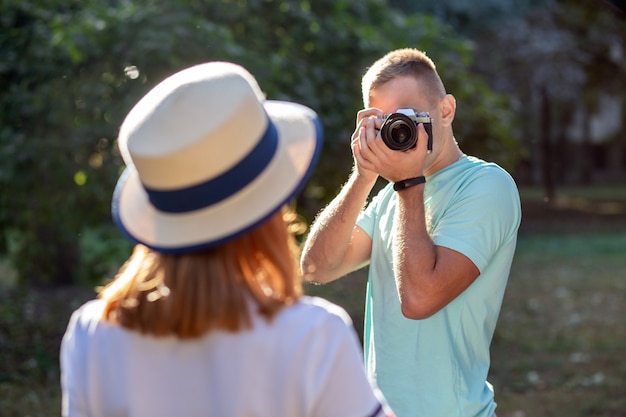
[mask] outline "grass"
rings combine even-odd
[[[623,320],[626,314],[626,227],[621,231],[598,233],[521,236],[496,333],[492,345],[492,367],[491,380],[496,388],[499,416],[519,417],[524,416],[626,416],[626,400],[624,388],[626,381],[626,327]]]
[[[521,234],[492,347],[492,365],[489,380],[495,386],[499,417],[547,417],[552,416],[587,417],[596,416],[611,417],[626,416],[626,324],[626,226],[620,231],[595,233]],[[355,273],[345,278],[322,287],[314,287],[308,292],[326,297],[346,307],[360,332],[362,325],[364,280],[363,273]]]
[[[563,190],[552,204],[542,204],[540,190],[522,189],[524,220],[504,302],[492,346],[492,364],[490,381],[495,385],[498,417],[622,417],[626,416],[626,296],[626,187]],[[57,363],[59,343],[71,311],[94,294],[92,290],[83,288],[68,288],[45,292],[3,289],[0,285],[0,417],[58,415],[60,408],[59,372]],[[358,271],[336,282],[323,286],[306,286],[308,294],[323,296],[343,306],[350,313],[358,332],[362,331],[365,271]],[[617,209],[610,213],[595,209],[609,202]],[[0,274],[7,276],[6,266],[0,265]]]

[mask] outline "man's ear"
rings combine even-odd
[[[442,121],[443,126],[450,126],[454,120],[456,109],[456,100],[454,96],[450,94],[446,94],[440,101],[439,106],[440,104],[440,109]]]

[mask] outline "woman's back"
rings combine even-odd
[[[154,338],[101,321],[103,301],[90,301],[74,314],[64,339],[61,359],[65,365],[62,377],[66,386],[75,393],[68,405],[69,415],[112,416],[186,416],[207,415],[224,417],[233,416],[373,416],[380,405],[364,378],[353,378],[363,372],[359,343],[348,316],[340,307],[318,298],[305,297],[293,305],[285,308],[270,322],[254,314],[252,329],[238,332],[214,331],[201,338],[182,341],[176,337]]]

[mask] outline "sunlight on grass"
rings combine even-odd
[[[626,400],[621,394],[626,378],[626,326],[622,323],[626,313],[626,232],[578,234],[520,236],[518,248],[492,348],[492,362],[491,379],[496,387],[499,417],[567,415],[576,417],[621,415],[616,410],[626,410]]]
[[[568,199],[580,199],[596,201],[617,201],[626,202],[626,184],[613,184],[609,185],[577,186],[557,186],[555,198]],[[539,186],[521,186],[519,189],[521,199],[524,201],[544,201],[544,190]]]

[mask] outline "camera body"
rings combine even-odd
[[[380,130],[381,137],[384,142],[390,149],[404,151],[415,147],[417,143],[417,128],[418,124],[422,123],[428,135],[428,141],[427,146],[428,152],[432,151],[432,119],[428,112],[417,112],[410,108],[401,108],[395,112],[382,117],[384,120]]]

